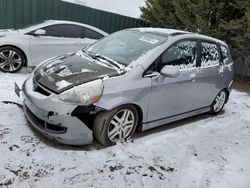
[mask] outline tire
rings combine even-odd
[[[113,145],[118,142],[123,142],[130,138],[134,133],[137,125],[138,123],[138,113],[136,108],[132,105],[124,105],[119,107],[118,107],[110,111],[101,112],[97,114],[94,121],[93,132],[95,137],[99,143],[105,146],[109,146]]]
[[[227,100],[228,95],[226,91],[224,90],[222,90],[222,92],[221,90],[215,98],[211,106],[211,110],[210,112],[214,115],[215,115],[219,114],[222,110]]]
[[[8,73],[15,73],[20,71],[23,67],[25,63],[25,58],[22,52],[16,48],[12,47],[1,47],[0,50],[0,71]]]

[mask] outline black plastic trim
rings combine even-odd
[[[151,123],[154,122],[159,121],[170,118],[182,115],[192,112],[198,111],[209,107],[210,106],[208,106],[201,108],[197,109],[182,113],[175,115],[170,116],[158,119],[146,122],[143,122],[143,124]]]

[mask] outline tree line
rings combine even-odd
[[[140,8],[142,12],[141,18],[153,27],[171,28],[190,31],[206,35],[220,39],[226,42],[230,47],[234,58],[241,57],[245,62],[250,63],[250,0],[226,0],[222,1],[218,0],[146,0],[146,6]]]

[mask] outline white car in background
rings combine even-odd
[[[108,35],[107,33],[97,28],[88,25],[69,21],[49,20],[42,23],[30,26],[26,28],[17,30],[0,30],[0,70],[4,72],[15,73],[22,69],[23,66],[35,66],[41,62],[49,58],[67,53],[72,52],[79,50]]]

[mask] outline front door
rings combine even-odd
[[[180,75],[176,78],[163,77],[162,75],[157,78],[152,78],[152,90],[149,109],[147,118],[148,122],[152,122],[173,116],[182,114],[202,107],[199,100],[199,95],[196,83],[196,78],[197,70],[196,66],[197,62],[197,56],[198,52],[197,47],[198,46],[196,41],[180,41],[173,45],[163,53],[156,64],[157,64],[156,68],[158,72],[166,65],[176,66],[180,71]]]
[[[83,42],[85,40],[80,38],[83,36],[83,28],[79,26],[68,24],[57,24],[59,25],[54,25],[43,28],[46,32],[46,36],[35,36],[31,37],[31,43],[30,41],[32,61],[34,65],[35,64],[39,63],[42,61],[55,56],[63,55],[67,53],[74,52],[83,48],[84,47]]]

